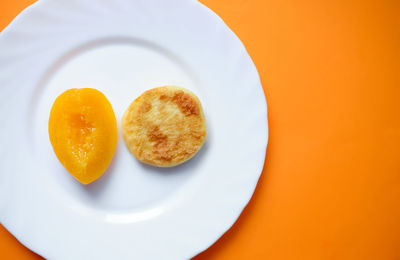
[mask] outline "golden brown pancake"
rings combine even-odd
[[[172,86],[164,86],[151,89],[145,92],[130,104],[124,114],[121,122],[122,126],[123,137],[129,150],[138,160],[151,165],[162,167],[169,167],[178,165],[192,158],[199,150],[202,146],[205,140],[207,135],[205,118],[200,101],[195,94],[188,90],[180,87]]]

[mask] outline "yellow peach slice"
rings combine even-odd
[[[89,88],[83,88],[81,89],[71,89],[64,92],[58,96],[53,105],[50,114],[48,126],[50,141],[57,157],[61,163],[70,173],[74,177],[83,184],[87,184],[96,180],[104,173],[111,161],[116,148],[117,138],[117,127],[115,115],[112,106],[105,96],[100,91]]]

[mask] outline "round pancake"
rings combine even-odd
[[[145,92],[130,104],[124,114],[121,122],[122,126],[123,137],[130,152],[139,160],[148,164],[160,167],[169,167],[178,165],[192,158],[199,150],[202,146],[205,140],[207,135],[205,118],[200,101],[195,94],[188,90],[180,87],[172,86],[164,86],[151,89]]]

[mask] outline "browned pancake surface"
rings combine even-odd
[[[143,162],[160,167],[171,167],[182,163],[193,157],[199,150],[203,144],[207,134],[205,117],[199,99],[193,93],[186,89],[173,86],[164,86],[148,90],[132,102],[124,114],[122,120],[122,130],[124,139],[129,150],[136,158]]]

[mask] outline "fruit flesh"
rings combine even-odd
[[[89,88],[81,89],[70,89],[58,96],[53,105],[50,113],[49,124],[49,137],[55,153],[57,157],[64,167],[79,181],[83,184],[87,184],[97,179],[104,173],[112,159],[116,147],[117,137],[117,128],[115,115],[111,105],[107,99],[100,91]]]

